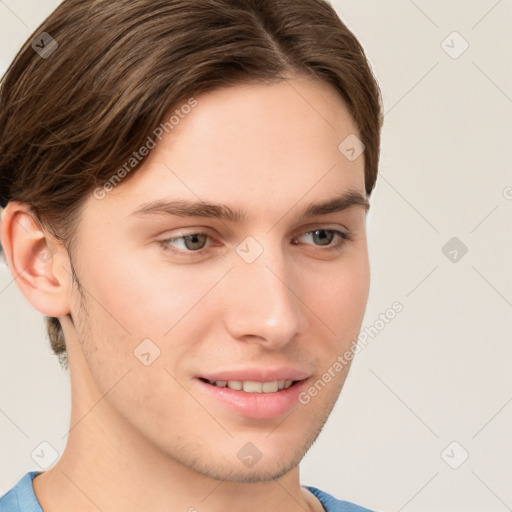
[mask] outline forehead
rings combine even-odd
[[[341,97],[331,86],[320,80],[300,77],[268,85],[244,84],[207,93],[197,98],[198,105],[173,128],[172,133],[160,146],[162,150],[175,151],[174,157],[175,161],[184,156],[180,150],[198,149],[195,153],[187,155],[187,160],[202,159],[206,153],[216,169],[229,168],[231,163],[237,164],[241,160],[264,164],[277,170],[281,162],[288,163],[310,153],[314,150],[337,150],[339,143],[347,135],[358,131]],[[160,152],[154,151],[152,157],[157,158]]]
[[[300,77],[269,85],[243,84],[196,96],[197,105],[176,116],[172,128],[159,139],[142,165],[131,175],[109,192],[98,207],[108,214],[108,210],[126,215],[135,210],[137,206],[154,200],[178,198],[228,203],[244,210],[254,209],[269,213],[299,202],[329,197],[344,190],[358,190],[364,195],[364,155],[351,162],[339,149],[340,143],[350,135],[360,135],[340,95],[327,84],[316,79]]]

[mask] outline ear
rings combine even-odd
[[[20,290],[31,304],[35,308],[44,315],[54,317],[66,316],[70,311],[69,306],[69,291],[72,283],[69,258],[66,250],[58,241],[39,224],[35,215],[28,204],[15,201],[8,203],[2,214],[0,236],[4,254],[12,275]]]

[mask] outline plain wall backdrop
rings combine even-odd
[[[451,1],[401,0],[351,0],[331,2],[341,17],[362,43],[383,91],[385,117],[379,178],[371,202],[368,232],[372,278],[369,302],[362,328],[369,338],[357,355],[340,398],[328,422],[302,463],[302,484],[314,485],[341,498],[381,511],[501,512],[512,509],[512,404],[511,367],[512,271],[512,2],[508,0]],[[6,266],[0,263],[0,494],[8,490],[29,470],[40,469],[30,454],[44,440],[63,453],[69,424],[70,404],[69,378],[50,351],[42,317],[23,297]],[[4,71],[22,43],[59,2],[52,0],[0,0],[0,72]],[[404,309],[386,324],[380,319],[398,301]]]

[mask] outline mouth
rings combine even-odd
[[[219,388],[226,388],[237,391],[242,391],[246,393],[276,393],[288,389],[299,381],[291,380],[277,380],[265,382],[252,381],[248,380],[247,381],[231,380],[228,381],[224,380],[212,381],[205,378],[200,378],[201,381]]]
[[[229,414],[257,420],[268,420],[277,418],[289,412],[300,404],[298,397],[308,384],[309,378],[299,380],[285,379],[267,381],[245,380],[213,380],[203,377],[195,378],[199,392],[206,400],[212,404],[212,408],[220,409],[222,414]]]

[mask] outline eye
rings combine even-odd
[[[189,255],[200,254],[206,251],[208,246],[207,241],[211,238],[209,234],[197,232],[198,233],[182,234],[179,236],[163,240],[159,242],[164,250],[179,255]],[[295,240],[299,240],[308,237],[313,241],[313,245],[320,247],[326,247],[326,250],[341,250],[346,243],[353,239],[349,233],[331,229],[317,229],[304,233],[296,239],[292,240],[293,245],[299,245]],[[337,243],[332,242],[338,239]],[[311,245],[308,241],[306,245]]]
[[[169,239],[164,240],[160,242],[164,249],[175,253],[198,252],[204,248],[206,241],[209,237],[206,233],[193,233]],[[176,249],[174,248],[176,243],[182,244],[181,248]]]
[[[303,234],[298,238],[310,237],[313,241],[315,245],[322,246],[326,246],[333,249],[339,249],[352,239],[349,233],[337,230],[325,229],[317,229]],[[337,238],[339,239],[338,243],[332,244],[332,241]]]

